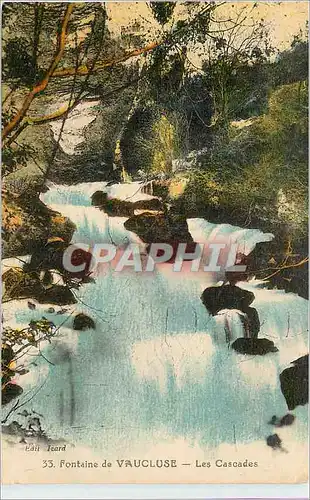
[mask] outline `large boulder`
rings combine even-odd
[[[110,216],[114,216],[129,217],[134,214],[134,204],[123,200],[115,199],[109,199],[107,193],[101,191],[97,191],[91,196],[92,205],[99,207],[102,211],[106,212]]]
[[[107,193],[102,191],[96,191],[91,198],[92,205],[96,206],[105,212],[110,216],[119,216],[128,217],[133,216],[136,210],[149,211],[163,211],[163,203],[159,199],[155,197],[142,200],[135,201],[131,201],[123,200],[115,198],[109,198]]]
[[[206,288],[202,294],[201,299],[206,308],[211,315],[216,315],[220,311],[224,309],[235,309],[246,312],[252,302],[254,301],[255,297],[254,293],[233,285],[224,285],[222,286],[215,286]]]
[[[23,389],[18,385],[14,383],[8,383],[2,388],[1,395],[2,405],[6,405],[10,403],[11,401],[19,396],[23,393]]]
[[[146,243],[166,243],[177,242],[192,243],[193,239],[189,231],[186,219],[182,217],[170,217],[163,213],[161,214],[143,213],[132,217],[127,220],[124,225],[126,229],[135,233],[139,236],[140,239]]]
[[[13,257],[17,255],[31,254],[36,248],[44,246],[50,238],[61,238],[67,245],[71,240],[76,226],[66,217],[50,209],[40,201],[38,197],[33,197],[25,195],[16,197],[4,191],[2,202],[2,215],[3,235],[2,250],[3,258]]]
[[[74,266],[78,266],[85,264],[84,270],[75,272],[67,269],[64,266],[63,257],[67,246],[63,240],[59,238],[50,238],[45,245],[37,248],[32,254],[29,264],[24,264],[24,270],[28,271],[55,270],[59,271],[64,279],[69,278],[84,278],[90,274],[90,270],[92,258],[92,254],[89,252],[82,249],[77,246],[71,255],[71,264]]]
[[[264,338],[238,338],[232,343],[231,347],[237,352],[241,354],[254,355],[263,355],[267,354],[271,352],[278,352],[277,348],[272,341]]]
[[[137,234],[142,241],[146,243],[146,251],[149,252],[152,243],[163,243],[171,245],[173,252],[171,257],[166,263],[174,263],[180,243],[185,243],[186,245],[185,252],[190,254],[195,252],[197,243],[193,239],[189,231],[186,219],[180,216],[170,216],[165,213],[143,213],[129,218],[124,224],[124,228]],[[192,260],[192,257],[188,257],[184,260]],[[158,250],[158,257],[162,253]]]
[[[43,303],[48,303],[56,305],[68,305],[77,303],[77,300],[71,290],[67,286],[59,285],[54,285],[47,289],[43,290],[40,294],[35,297],[38,302]]]
[[[270,288],[275,288],[283,290],[286,292],[296,293],[302,297],[308,299],[308,241],[307,232],[297,232],[293,230],[288,226],[280,225],[272,228],[275,238],[269,242],[258,243],[248,257],[247,268],[247,275],[256,277],[259,279],[266,279],[266,286]]]
[[[299,405],[304,405],[308,403],[308,384],[309,362],[309,356],[306,355],[292,362],[294,366],[284,369],[280,375],[280,379],[281,391],[284,396],[289,410],[293,410]]]
[[[75,317],[73,321],[73,329],[76,330],[82,330],[93,329],[95,328],[95,324],[94,320],[90,317],[83,313],[78,313]]]
[[[225,284],[227,285],[209,287],[205,289],[201,297],[201,299],[206,308],[211,315],[215,316],[222,310],[229,309],[233,309],[243,312],[240,316],[244,331],[244,337],[251,339],[256,339],[258,336],[260,328],[260,322],[258,313],[256,309],[249,305],[254,301],[255,297],[253,293],[238,287],[232,284]]]

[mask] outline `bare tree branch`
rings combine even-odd
[[[153,42],[150,44],[138,49],[129,52],[117,58],[107,61],[100,62],[96,64],[92,70],[92,72],[96,72],[100,70],[114,66],[116,64],[127,61],[129,59],[151,51],[163,44],[165,42],[162,40],[157,42]],[[56,71],[52,74],[52,78],[60,78],[70,76],[75,74],[75,68],[64,68]],[[85,65],[77,67],[77,75],[88,75],[90,72],[90,66]]]

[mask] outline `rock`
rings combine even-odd
[[[66,313],[67,311],[68,313],[68,309],[64,308],[60,309],[58,312],[57,310],[57,315],[61,315]]]
[[[295,416],[291,414],[286,414],[286,415],[282,417],[279,423],[279,427],[287,426],[292,425],[295,420]]]
[[[82,313],[75,315],[75,317],[73,323],[73,328],[74,330],[78,330],[95,329],[95,323],[93,319],[86,315]]]
[[[63,257],[64,253],[67,248],[67,244],[58,238],[53,238],[52,241],[48,241],[45,245],[36,249],[31,255],[31,259],[29,264],[24,265],[24,270],[31,271],[37,270],[39,271],[44,270],[48,272],[49,269],[58,270],[64,277],[73,278],[83,278],[88,275],[92,258],[92,254],[78,247],[72,252],[71,259],[72,266],[80,266],[81,264],[85,264],[85,270],[75,272],[65,269],[63,262]],[[48,283],[48,281],[52,282],[52,276],[49,274],[45,274],[44,280]]]
[[[304,259],[308,254],[308,244],[306,231],[301,234],[296,234],[288,227],[279,224],[270,230],[275,234],[275,238],[271,242],[258,243],[249,256],[249,260],[247,269],[249,277],[254,275],[259,279],[263,279],[267,276],[271,276],[265,284],[270,288],[275,288],[283,290],[288,293],[295,293],[304,298],[308,299],[308,262]],[[280,264],[285,261],[285,266]],[[279,272],[275,272],[282,268]],[[304,261],[302,265],[299,264]]]
[[[91,196],[92,205],[96,206],[111,216],[120,216],[129,217],[134,215],[135,210],[154,211],[163,211],[163,203],[159,199],[155,197],[143,200],[136,201],[136,202],[124,200],[113,198],[109,198],[107,193],[101,191],[97,191]]]
[[[53,238],[42,245],[37,245],[35,249],[32,251],[31,256],[30,262],[24,266],[24,270],[29,271],[39,271],[52,269],[57,270],[62,272],[64,270],[63,263],[63,254],[66,248],[67,248],[67,244],[61,239],[57,238],[58,239]]]
[[[231,346],[235,351],[241,354],[256,355],[263,355],[267,354],[271,352],[278,352],[277,348],[272,341],[262,338],[239,338],[235,340]]]
[[[48,288],[45,288],[40,280],[39,273],[33,272],[26,273],[22,268],[11,268],[2,275],[2,280],[5,286],[4,296],[4,300],[27,298],[31,298],[38,301],[40,303],[49,303],[59,305],[64,305],[73,304],[77,302],[72,292],[67,286],[57,285],[53,285]],[[31,304],[30,308],[32,308],[33,302],[28,302]]]
[[[2,344],[1,355],[1,362],[4,366],[8,366],[10,363],[14,358],[14,352],[11,346],[7,344]]]
[[[273,425],[279,425],[277,424],[281,421],[280,420],[276,415],[273,415],[271,419],[268,423],[268,424]]]
[[[300,405],[304,405],[308,403],[308,371],[309,373],[308,360],[309,356],[307,355],[292,362],[294,366],[284,369],[280,375],[280,382],[282,394],[284,396],[289,410],[293,410]]]
[[[41,248],[45,245],[49,238],[57,237],[62,238],[66,245],[68,245],[75,230],[75,225],[66,217],[50,209],[39,200],[39,194],[31,195],[15,196],[6,191],[2,197],[3,213],[2,219],[3,225],[3,258],[13,257],[19,255],[32,254],[36,248]]]
[[[210,314],[214,316],[218,314],[221,310],[228,309],[235,309],[244,313],[244,315],[239,315],[244,328],[244,337],[253,339],[257,338],[260,328],[260,323],[258,314],[256,309],[249,306],[254,301],[255,297],[253,293],[238,287],[232,284],[226,284],[221,286],[207,287],[200,298]]]
[[[5,286],[4,296],[4,300],[28,298],[32,298],[40,303],[49,303],[59,305],[64,305],[73,304],[77,302],[72,292],[67,286],[57,285],[53,285],[48,288],[45,288],[40,280],[39,274],[34,272],[27,273],[22,268],[11,268],[2,275],[2,280]],[[33,302],[28,302],[31,304],[30,308],[32,308]]]
[[[124,227],[128,230],[136,233],[143,242],[147,243],[182,243],[192,243],[193,239],[188,229],[187,221],[182,217],[168,217],[167,214],[156,214],[146,213],[144,214],[136,215],[130,218],[124,223]]]
[[[162,201],[155,197],[152,198],[143,200],[140,200],[133,203],[134,205],[134,210],[156,211],[163,211],[164,206],[163,205]]]
[[[240,316],[241,321],[243,325],[245,333],[245,337],[252,338],[257,338],[260,330],[260,322],[258,313],[256,309],[251,307],[247,307],[243,312],[247,313],[243,316]]]
[[[243,289],[233,285],[225,285],[221,286],[215,286],[206,288],[200,298],[210,314],[215,315],[222,309],[237,309],[241,311],[246,311],[255,298],[254,293]]]
[[[103,205],[107,202],[107,193],[102,191],[95,191],[91,197],[91,202],[93,206],[95,206],[99,207]]]
[[[14,399],[21,395],[23,393],[23,389],[19,386],[16,384],[11,383],[7,383],[4,387],[1,392],[2,396],[2,405],[5,405],[9,403]]]
[[[46,311],[47,313],[51,314],[55,313],[55,309],[53,307],[49,307]]]
[[[84,250],[80,248],[78,248],[72,252],[71,261],[72,265],[75,266],[79,266],[83,264],[85,264],[85,269],[81,271],[75,272],[64,270],[66,275],[70,277],[79,278],[86,278],[89,274],[92,261],[92,253]]]
[[[1,379],[2,387],[3,387],[10,382],[13,377],[15,376],[15,372],[11,368],[11,363],[14,359],[15,354],[11,346],[7,344],[2,344],[1,353]]]
[[[124,223],[124,227],[128,230],[136,233],[143,242],[147,243],[146,248],[147,253],[149,253],[152,243],[163,243],[171,245],[173,250],[173,254],[167,263],[174,263],[178,249],[180,243],[186,243],[186,248],[185,249],[186,253],[194,253],[196,249],[197,243],[193,241],[193,239],[188,229],[187,220],[180,216],[169,215],[162,213],[141,213],[130,218]],[[157,255],[159,256],[164,252],[159,250]],[[193,260],[190,256],[183,260]]]
[[[9,299],[26,298],[36,298],[38,294],[42,293],[42,286],[40,282],[38,273],[32,272],[27,273],[23,269],[19,268],[11,268],[2,274],[2,281],[4,284],[4,292],[3,299],[5,300]]]
[[[49,303],[57,305],[68,305],[78,303],[72,292],[67,286],[58,285],[54,285],[50,288],[42,291],[36,298],[40,303]]]
[[[272,447],[274,449],[281,449],[282,447],[282,441],[278,435],[279,434],[274,434],[269,436],[268,436],[266,440],[268,446]]]

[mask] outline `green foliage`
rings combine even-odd
[[[154,138],[154,132],[152,128],[154,123],[159,115],[155,107],[151,106],[146,107],[138,107],[127,123],[120,142],[121,152],[124,165],[127,172],[134,173],[140,171],[149,172],[152,159],[152,150]]]
[[[25,145],[14,149],[10,147],[4,147],[2,151],[2,175],[4,176],[9,174],[13,172],[19,168],[26,166],[29,159],[34,151],[33,147],[29,145]]]
[[[3,62],[3,69],[5,78],[11,80],[16,84],[23,84],[30,86],[34,82],[36,75],[35,63],[30,51],[29,43],[27,39],[21,37],[9,41],[6,47]]]
[[[45,341],[50,341],[52,337],[56,334],[57,330],[56,326],[50,321],[43,317],[39,320],[30,322],[28,326],[24,328],[12,328],[8,326],[2,329],[2,352],[1,361],[2,383],[2,391],[5,391],[7,386],[16,374],[23,374],[23,372],[16,368],[16,360],[22,358],[22,353],[31,347],[39,349],[40,342]]]
[[[38,347],[39,342],[43,340],[48,340],[55,335],[56,328],[54,323],[48,320],[44,316],[39,320],[31,321],[27,327],[21,329],[17,328],[5,327],[2,333],[2,341],[13,348],[17,346],[21,346],[27,344],[32,345],[30,346]]]
[[[172,15],[176,4],[175,2],[150,2],[150,6],[152,10],[154,16],[157,21],[162,25],[166,24],[168,22]]]
[[[306,80],[308,76],[309,48],[308,40],[303,38],[301,34],[294,36],[294,38],[290,48],[278,54],[277,60],[271,65],[272,69],[271,79],[274,87],[281,85]]]
[[[193,214],[204,214],[209,220],[220,221],[229,214],[232,223],[242,224],[251,221],[262,226],[267,220],[271,221],[278,220],[303,234],[307,226],[307,183],[308,167],[307,156],[308,114],[307,110],[308,92],[306,81],[282,86],[273,91],[270,96],[267,113],[247,123],[232,124],[228,134],[217,134],[216,140],[213,144],[213,150],[203,158],[203,171],[195,171],[191,174],[189,182],[182,197],[178,202],[183,211]]]
[[[172,172],[172,161],[174,156],[176,144],[175,129],[166,116],[162,115],[157,122],[154,123],[153,128],[154,143],[152,145],[153,155],[150,174],[168,173],[168,174]]]

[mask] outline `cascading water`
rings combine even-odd
[[[43,315],[58,325],[65,322],[52,344],[44,347],[44,355],[49,361],[39,358],[31,376],[25,375],[22,380],[25,397],[32,393],[31,407],[44,416],[43,425],[48,435],[103,450],[106,455],[121,452],[125,454],[124,446],[131,450],[162,432],[168,438],[180,437],[214,451],[221,443],[233,444],[265,440],[271,431],[268,421],[275,414],[281,416],[288,412],[279,384],[279,373],[293,360],[307,353],[307,301],[293,294],[259,288],[257,281],[238,285],[255,293],[254,307],[258,310],[261,326],[260,337],[271,339],[280,351],[262,356],[243,356],[228,348],[223,329],[223,319],[209,316],[200,299],[203,289],[222,278],[210,273],[172,273],[170,264],[165,264],[150,274],[127,271],[117,273],[111,269],[96,276],[95,282],[83,285],[76,293],[78,300],[75,310],[90,315],[96,322],[96,329],[79,332],[72,330],[73,315],[46,314],[47,305],[39,305],[33,312],[23,307],[17,309],[15,321],[24,324]],[[90,197],[94,191],[106,188],[103,182],[68,187],[54,186],[42,198],[50,207],[69,217],[77,226],[73,242],[113,242],[117,245],[139,241],[138,237],[124,228],[125,218],[111,217],[91,206]],[[247,254],[260,241],[269,241],[271,237],[256,230],[245,230],[225,224],[213,225],[202,219],[189,219],[189,229],[195,241],[210,242],[219,238],[242,244]],[[299,406],[294,412],[296,419],[294,441],[302,440],[306,434],[307,410]],[[123,199],[137,194],[138,184],[113,186],[113,196],[120,192]],[[241,325],[233,314],[231,319],[236,337],[242,336]]]

